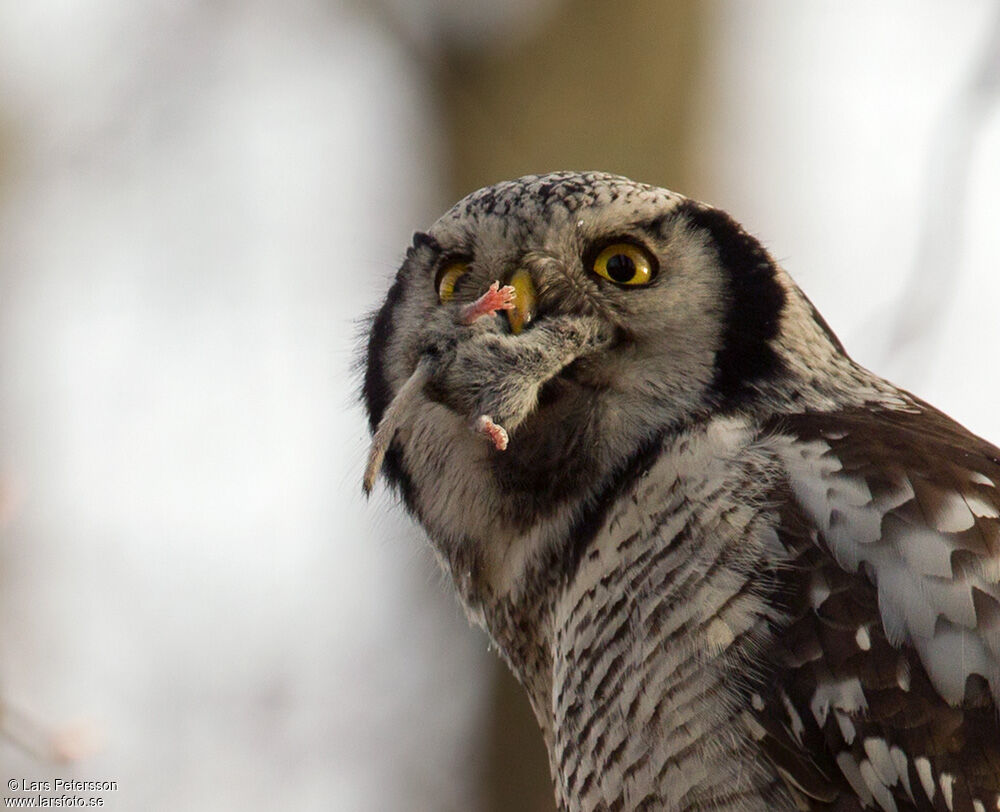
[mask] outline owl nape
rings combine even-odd
[[[671,192],[607,174],[566,172],[520,178],[473,192],[417,236],[371,326],[363,393],[374,437],[363,484],[370,491],[380,471],[423,526],[469,617],[486,630],[528,694],[547,747],[557,803],[562,810],[911,809],[980,812],[1000,809],[1000,451],[922,401],[854,363],[790,276],[729,215]]]

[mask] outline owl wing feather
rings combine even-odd
[[[792,619],[773,655],[778,679],[756,700],[751,729],[803,808],[868,808],[982,812],[1000,810],[1000,538],[1000,451],[926,404],[917,402],[913,411],[855,412],[798,415],[774,423],[774,442],[787,474],[787,498],[782,502],[781,537],[792,558],[787,608]]]

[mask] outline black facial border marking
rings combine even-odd
[[[783,371],[783,363],[771,342],[779,335],[781,315],[786,303],[786,293],[776,277],[774,262],[764,248],[725,212],[691,201],[686,201],[677,208],[675,214],[682,217],[693,227],[707,232],[727,278],[730,296],[724,323],[722,345],[715,357],[715,374],[710,388],[715,397],[715,407],[725,411],[737,409],[754,396],[754,384],[778,376]]]
[[[372,318],[367,349],[362,396],[368,414],[370,431],[374,432],[393,397],[393,392],[384,374],[385,363],[383,359],[393,335],[393,327],[395,312],[402,298],[404,286],[401,271],[390,289],[382,306]],[[383,462],[382,473],[391,486],[398,488],[407,506],[413,509],[413,491],[412,482],[403,465],[401,453],[396,445],[391,444]]]
[[[383,356],[392,337],[394,312],[402,299],[403,285],[402,278],[398,275],[383,304],[371,320],[366,354],[365,373],[362,391],[362,397],[368,413],[370,431],[374,432],[393,396],[393,392],[384,374]]]
[[[393,391],[385,377],[385,366],[384,357],[392,338],[396,309],[403,297],[403,272],[399,271],[381,307],[371,320],[371,328],[368,334],[368,347],[365,362],[365,378],[361,388],[361,396],[368,414],[368,427],[374,432],[393,398]],[[407,506],[413,511],[413,483],[403,465],[403,459],[398,447],[394,442],[389,448],[382,463],[382,473],[392,487],[398,488]]]

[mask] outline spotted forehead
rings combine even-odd
[[[644,212],[651,212],[679,202],[683,197],[664,189],[636,182],[624,177],[602,173],[561,172],[542,175],[530,175],[477,190],[456,203],[436,224],[446,229],[453,225],[501,221],[505,224],[505,231],[515,227],[518,231],[535,231],[573,215],[581,215],[585,210],[598,211],[611,205],[638,217]]]

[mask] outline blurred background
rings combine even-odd
[[[359,488],[367,443],[356,364],[365,315],[380,303],[414,230],[426,227],[454,200],[481,185],[531,172],[600,168],[671,188],[730,210],[791,271],[856,358],[999,441],[1000,127],[996,112],[1000,66],[997,2],[759,0],[754,3],[573,0],[380,0],[0,0],[0,779],[112,780],[117,790],[97,793],[114,810],[551,810],[545,755],[526,705],[478,631],[469,628],[417,530],[383,490],[366,504]]]

